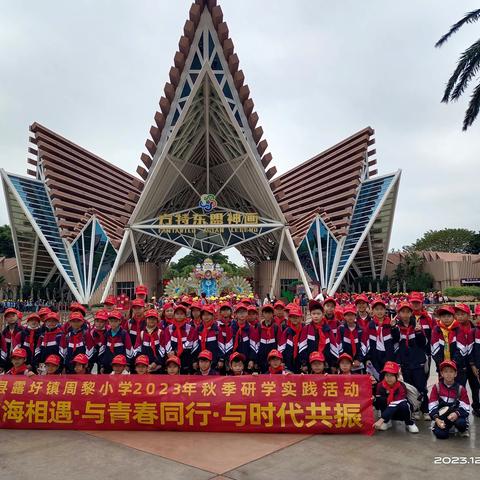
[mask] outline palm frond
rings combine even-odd
[[[468,63],[468,58],[462,54],[459,59],[455,70],[449,79],[446,86],[443,97],[441,102],[448,103],[450,99],[450,95],[456,84],[459,77],[466,67]]]
[[[466,131],[473,123],[478,115],[480,108],[480,82],[475,88],[471,96],[469,105],[467,110],[465,114],[462,131]]]
[[[466,14],[461,20],[454,24],[446,34],[441,37],[439,41],[435,45],[435,47],[441,47],[450,37],[452,35],[458,31],[462,26],[468,23],[473,23],[480,19],[480,9],[477,9]]]
[[[457,82],[457,84],[450,96],[450,100],[458,100],[459,98],[464,92],[472,78],[476,75],[480,66],[480,40],[479,40],[473,44],[462,54],[461,58],[465,58],[466,62],[460,77]]]

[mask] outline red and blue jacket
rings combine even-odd
[[[232,352],[238,352],[244,355],[248,363],[251,360],[255,362],[257,361],[258,349],[258,344],[259,340],[258,335],[258,330],[254,328],[246,321],[241,327],[235,319],[232,323],[233,343]]]
[[[58,326],[52,329],[47,329],[39,336],[35,353],[34,362],[37,367],[40,363],[44,363],[48,356],[54,354],[60,356],[62,362],[64,361],[66,349],[65,335],[62,329]]]
[[[64,359],[65,363],[66,373],[74,373],[73,358],[79,354],[85,354],[90,360],[94,352],[94,345],[93,340],[89,332],[82,329],[76,330],[75,332],[71,326],[65,336],[65,340],[66,346]]]
[[[34,358],[35,360],[35,351],[41,332],[40,328],[34,329],[33,330],[26,327],[16,334],[13,344],[13,348],[18,346],[24,348],[27,353],[26,365],[31,365],[29,366],[35,367]]]
[[[325,360],[329,367],[335,367],[338,360],[338,346],[335,336],[326,321],[319,324],[315,324],[312,322],[307,325],[305,324],[300,349],[302,366],[308,365],[308,360],[311,353],[315,351],[318,351],[324,354]]]
[[[213,320],[210,325],[207,326],[203,323],[196,328],[191,329],[189,341],[190,345],[192,362],[197,362],[198,354],[204,350],[209,350],[212,354],[212,368],[215,368],[220,358],[222,358],[222,343],[223,337],[218,324]]]
[[[271,350],[278,349],[282,334],[282,330],[280,326],[273,322],[269,326],[264,323],[260,324],[260,331],[258,348],[257,363],[261,374],[262,373],[266,373],[268,369],[268,364],[267,357]]]
[[[338,350],[338,355],[345,353],[349,354],[353,360],[356,360],[361,363],[365,362],[368,346],[368,336],[364,330],[356,324],[353,330],[351,330],[346,323],[339,326],[337,333],[337,338],[336,342]]]
[[[463,418],[468,419],[470,411],[470,403],[466,388],[456,382],[449,386],[446,385],[442,379],[439,383],[433,386],[430,394],[428,406],[430,415],[433,420],[439,416],[439,409],[443,407],[456,405],[456,412],[458,416]]]
[[[469,342],[470,340],[456,320],[447,328],[439,322],[432,330],[431,349],[432,356],[437,366],[437,371],[441,362],[446,359],[454,360],[457,365],[457,369],[465,369],[468,363],[470,347]]]
[[[99,355],[100,366],[108,371],[111,370],[111,363],[114,357],[118,355],[124,355],[129,363],[133,366],[134,350],[130,340],[130,336],[126,330],[120,327],[114,332],[112,329],[107,330],[105,334],[105,348],[103,354]]]
[[[416,322],[415,317],[411,316],[409,323],[406,327],[399,319],[397,326],[399,330],[399,338],[397,354],[397,362],[404,368],[412,369],[423,368],[427,360],[427,353],[429,350],[427,337],[424,329],[417,331],[415,330]]]
[[[179,358],[181,362],[181,366],[180,373],[185,374],[189,373],[191,369],[191,353],[190,338],[193,327],[186,321],[179,323],[174,320],[170,323],[165,331],[166,337],[166,344],[169,344],[171,349]]]
[[[142,355],[147,355],[149,359],[150,364],[154,363],[159,366],[163,365],[167,348],[170,352],[170,346],[166,346],[166,336],[163,330],[156,328],[150,332],[146,329],[141,331],[137,336],[136,343],[134,348],[135,352],[135,356]]]

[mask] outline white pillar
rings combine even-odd
[[[298,270],[308,298],[312,300],[313,296],[308,283],[308,281],[303,268],[299,259],[292,237],[290,231],[287,226],[286,231],[286,236],[292,252],[292,256],[297,269]]]
[[[142,276],[136,248],[134,237],[134,232],[130,230],[130,238],[132,250],[136,267],[138,280],[139,284],[143,284],[143,280]]]
[[[271,283],[270,294],[270,298],[272,298],[273,297],[273,293],[275,286],[278,273],[280,259],[283,248],[283,246],[285,235],[285,227],[282,231],[278,249],[278,253],[274,269],[273,276]]]

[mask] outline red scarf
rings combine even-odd
[[[282,326],[280,325],[285,321],[286,317],[281,318],[277,316],[274,316],[274,321],[278,326]]]
[[[156,347],[155,343],[156,337],[155,339],[155,334],[157,331],[157,338],[159,338],[158,333],[158,328],[154,328],[150,333],[146,328],[145,332],[149,335],[150,341],[150,347],[152,351],[152,352],[155,356],[156,351]],[[142,340],[143,342],[143,338],[142,336]]]
[[[213,319],[212,321],[208,323],[208,324],[204,322],[202,331],[200,336],[201,344],[201,349],[202,351],[206,349],[206,344],[208,332],[210,328],[213,324]]]
[[[318,346],[317,351],[321,353],[323,353],[326,343],[326,337],[322,329],[323,323],[316,323],[312,322],[315,331],[318,336]]]
[[[408,350],[409,347],[409,336],[414,332],[414,328],[409,324],[406,328],[402,322],[399,322],[399,329],[401,334],[405,335],[406,339],[405,341],[405,345]]]
[[[19,367],[18,368],[14,367],[8,372],[6,373],[13,375],[21,375],[25,373],[28,369],[28,367],[24,364]]]
[[[268,326],[262,323],[261,326],[261,331],[266,333],[264,335],[262,338],[265,338],[266,340],[270,340],[274,338],[275,337],[274,332],[274,324],[272,323],[269,325]]]
[[[394,399],[395,394],[399,391],[401,387],[401,383],[397,380],[393,386],[389,386],[385,380],[382,380],[381,384],[385,390],[386,390],[388,395],[387,400],[387,404],[390,404]]]
[[[243,329],[245,328],[246,324],[246,323],[242,325],[238,324],[238,329],[235,336],[233,351],[237,351],[237,348],[241,339],[243,338]]]
[[[172,319],[172,323],[175,327],[175,332],[177,340],[177,356],[179,357],[183,354],[182,328],[185,324],[186,323],[186,319],[185,319],[181,321],[180,322],[175,319]]]
[[[346,331],[347,329],[348,334],[351,344],[352,353],[352,357],[355,358],[357,350],[356,341],[357,336],[356,334],[357,332],[355,328],[353,331],[347,326],[349,325],[345,325]]]
[[[283,373],[283,365],[279,365],[281,366],[274,368],[270,366],[269,369],[269,373],[272,374],[278,374]]]
[[[29,329],[29,341],[28,339],[29,344],[29,348],[30,348],[33,353],[35,349],[34,339],[35,337],[35,332],[36,330]]]
[[[288,325],[295,333],[293,337],[293,357],[295,360],[298,354],[298,346],[300,334],[302,330],[302,325],[301,323],[296,326],[294,326],[289,320]]]

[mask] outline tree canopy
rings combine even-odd
[[[463,228],[445,228],[441,230],[429,230],[419,239],[406,250],[412,251],[436,251],[456,253],[478,253],[478,251],[472,251],[479,247],[480,240],[479,235],[474,231]]]
[[[14,257],[15,255],[14,247],[10,229],[9,225],[0,226],[0,256],[10,257]]]

